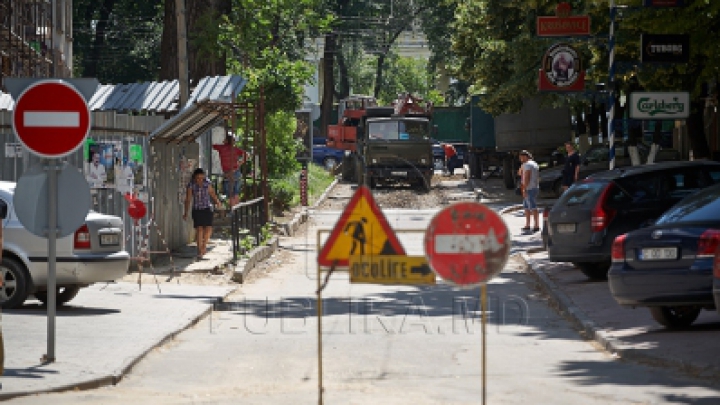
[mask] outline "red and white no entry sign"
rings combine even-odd
[[[465,286],[483,284],[502,271],[507,261],[511,244],[511,238],[506,225],[498,214],[483,204],[472,202],[464,202],[451,205],[440,211],[431,221],[426,231],[424,240],[425,254],[432,269],[442,278],[451,283]]]
[[[58,158],[68,155],[82,145],[90,130],[90,114],[88,106],[83,96],[71,85],[59,80],[44,80],[33,84],[23,91],[17,99],[13,113],[12,122],[14,131],[21,143],[33,153],[39,156],[49,158]]]

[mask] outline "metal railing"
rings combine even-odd
[[[266,223],[264,209],[264,198],[260,197],[253,200],[239,203],[232,207],[231,216],[231,233],[233,257],[233,262],[237,263],[239,256],[245,254],[252,248],[259,246],[262,241],[262,230]]]

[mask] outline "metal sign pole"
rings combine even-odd
[[[48,194],[47,196],[49,205],[48,214],[48,270],[47,293],[48,334],[47,347],[46,362],[55,362],[56,304],[56,249],[58,204],[58,166],[56,160],[47,160],[45,167],[48,172]]]
[[[487,380],[486,365],[486,328],[487,318],[486,314],[487,310],[487,284],[483,284],[481,287],[481,300],[482,322],[482,390],[482,404],[485,405],[486,403],[486,384]]]
[[[323,385],[323,358],[322,335],[322,318],[323,314],[322,299],[322,292],[321,269],[318,264],[316,277],[317,279],[317,322],[318,366],[318,405],[324,405],[323,394],[324,388]],[[320,238],[321,232],[318,230],[317,237],[317,251],[320,251]]]

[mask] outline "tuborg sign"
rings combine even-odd
[[[685,92],[636,92],[630,94],[630,118],[637,119],[684,119],[688,118],[690,110],[690,100],[689,93]]]

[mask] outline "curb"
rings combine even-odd
[[[587,316],[544,271],[537,267],[535,262],[524,252],[519,253],[529,269],[528,273],[536,280],[542,291],[548,295],[552,304],[561,316],[570,322],[581,334],[586,339],[595,341],[606,351],[623,359],[635,361],[641,363],[678,369],[695,377],[716,380],[720,380],[720,369],[676,358],[670,358],[651,354],[644,350],[622,347],[623,341],[611,336]]]
[[[287,223],[283,224],[283,232],[284,236],[294,236],[298,230],[300,226],[308,220],[309,216],[307,206],[302,211],[294,216],[292,220]],[[324,201],[339,182],[339,180],[335,179],[309,208],[314,209],[318,206]]]
[[[232,280],[238,283],[243,283],[246,276],[253,269],[261,262],[273,255],[279,246],[279,238],[276,234],[268,241],[266,245],[256,247],[248,252],[248,257],[245,259],[241,259],[234,268],[233,273]]]
[[[57,393],[71,391],[83,391],[95,389],[106,386],[116,385],[142,360],[151,352],[155,349],[162,346],[168,342],[173,340],[181,333],[196,325],[212,313],[216,303],[213,303],[206,309],[193,318],[176,330],[169,333],[151,345],[126,365],[120,368],[111,374],[93,378],[75,383],[62,385],[45,389],[8,393],[4,394],[0,393],[0,401],[21,397],[26,397],[41,394]],[[223,296],[217,298],[217,302],[223,302],[226,298],[237,290],[237,286]]]

